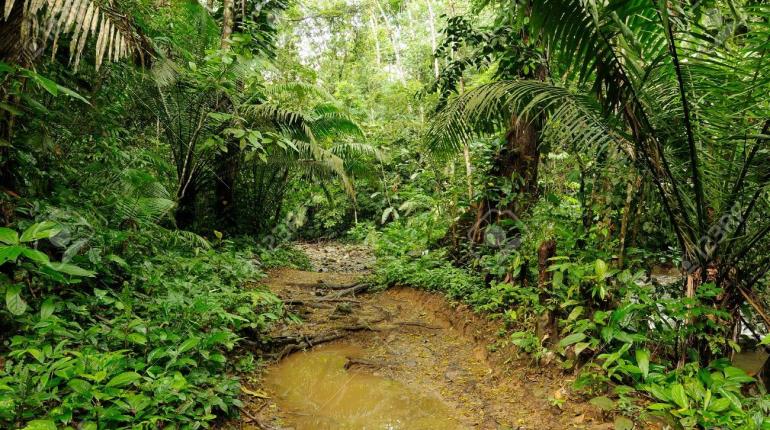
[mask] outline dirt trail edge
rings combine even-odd
[[[315,272],[282,269],[272,272],[265,282],[304,323],[278,326],[273,334],[275,359],[279,360],[297,351],[332,347],[336,344],[354,347],[360,352],[345,362],[345,371],[376,375],[406,385],[413,391],[440,399],[454,415],[461,428],[478,429],[612,429],[614,424],[605,421],[600,410],[586,403],[570,398],[569,387],[573,381],[571,377],[548,367],[537,368],[515,358],[516,352],[505,347],[492,352],[490,345],[499,340],[497,323],[474,313],[464,305],[451,303],[440,295],[405,287],[393,288],[379,292],[368,292],[364,279],[374,260],[364,247],[329,243],[300,245],[310,256]],[[307,428],[294,423],[301,412],[282,407],[279,395],[263,384],[263,374],[254,374],[244,379],[244,413],[241,421],[227,424],[224,428],[273,429]]]

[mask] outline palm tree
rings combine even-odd
[[[732,9],[724,11],[714,2],[700,2],[621,0],[598,4],[590,0],[533,0],[531,14],[533,31],[542,36],[554,64],[564,67],[553,72],[553,83],[524,80],[501,81],[483,85],[453,100],[437,117],[431,129],[433,147],[456,147],[491,123],[502,128],[511,113],[542,113],[548,117],[548,127],[559,127],[577,141],[596,146],[621,145],[655,185],[681,249],[686,278],[682,294],[693,298],[701,284],[714,281],[724,292],[709,301],[714,308],[732,315],[716,324],[731,328],[740,323],[740,310],[747,302],[770,327],[770,320],[753,291],[770,270],[770,222],[763,215],[768,209],[766,189],[770,182],[767,143],[770,133],[770,106],[765,96],[770,92],[770,73],[766,59],[770,30],[770,5],[730,2]],[[704,359],[710,354],[705,345],[698,345]]]
[[[273,99],[244,108],[244,115],[249,123],[263,132],[273,134],[275,142],[268,147],[264,157],[247,159],[240,172],[236,186],[241,204],[238,219],[247,220],[246,230],[263,234],[266,228],[279,224],[288,188],[292,180],[301,180],[307,183],[322,184],[338,179],[350,198],[356,200],[352,177],[367,174],[365,167],[374,159],[382,157],[379,151],[370,145],[357,141],[364,137],[363,132],[350,115],[334,103],[330,96],[316,87],[303,84],[292,83],[269,86],[265,92]],[[310,93],[327,100],[305,109],[291,109],[283,107],[277,100],[285,99],[291,94],[295,100],[304,93]]]

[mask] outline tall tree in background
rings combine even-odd
[[[530,11],[525,7],[517,6],[514,10],[503,9],[499,11],[492,26],[477,29],[467,18],[460,16],[448,18],[444,41],[436,53],[436,57],[444,57],[448,62],[431,87],[431,91],[439,92],[440,98],[439,109],[444,106],[454,93],[462,94],[464,87],[464,75],[467,71],[493,69],[495,79],[532,79],[544,81],[549,73],[545,54],[530,37],[529,29],[524,23]],[[501,221],[511,213],[519,217],[538,196],[538,169],[540,161],[540,146],[543,118],[538,114],[512,112],[505,130],[505,144],[500,147],[495,159],[491,174],[510,185],[510,195],[483,195],[473,204],[472,219],[466,214],[461,230],[476,241],[482,240],[484,227],[490,222]],[[431,146],[438,151],[446,148],[441,141],[431,140]],[[458,141],[465,154],[467,164],[468,139]],[[437,134],[429,133],[429,141]]]

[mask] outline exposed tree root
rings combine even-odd
[[[318,334],[311,337],[303,336],[286,336],[273,338],[269,345],[270,349],[277,352],[271,354],[275,360],[279,360],[294,352],[300,351],[321,344],[326,343],[346,337],[350,333],[360,331],[375,331],[380,329],[373,325],[385,320],[383,318],[367,321],[361,323],[337,328],[333,330]]]
[[[424,323],[415,321],[402,321],[398,322],[393,322],[393,324],[397,325],[408,326],[419,327],[434,330],[439,330],[443,329],[443,327]]]
[[[369,289],[370,285],[365,283],[361,283],[352,286],[346,289],[341,290],[335,294],[332,294],[326,297],[333,298],[339,298],[348,295],[354,295],[365,291]]]

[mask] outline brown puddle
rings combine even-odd
[[[267,389],[276,395],[275,399],[281,410],[289,411],[285,420],[288,425],[298,430],[309,429],[351,429],[394,430],[403,429],[426,430],[447,430],[463,428],[457,421],[451,418],[453,414],[450,408],[438,398],[418,392],[399,382],[360,371],[344,369],[348,357],[361,357],[361,349],[348,345],[326,345],[312,350],[291,355],[273,367],[266,376],[265,382]]]

